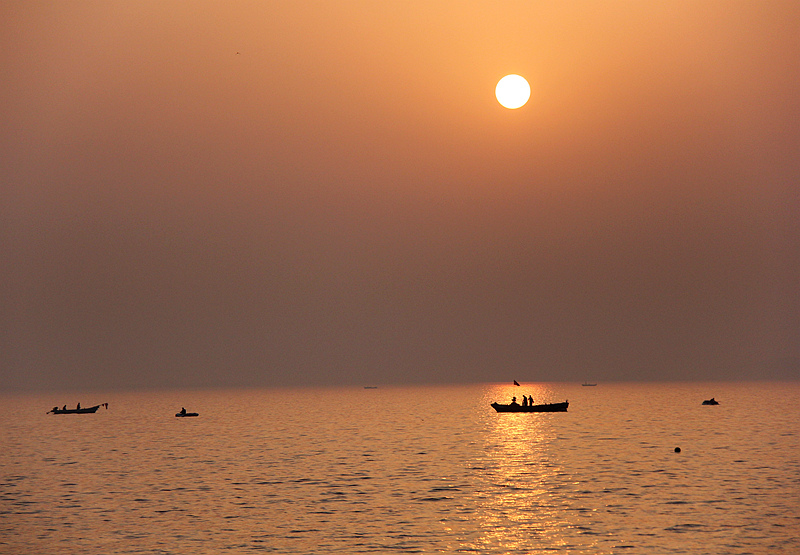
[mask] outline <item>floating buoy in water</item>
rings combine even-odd
[[[679,453],[681,452],[681,448],[679,447],[675,447],[674,451],[675,453]]]

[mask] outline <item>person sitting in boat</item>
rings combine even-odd
[[[67,410],[67,405],[65,404],[62,409],[63,410]]]
[[[80,410],[81,407],[80,403],[77,403],[77,410]]]
[[[517,401],[515,396],[513,397],[512,398],[511,405],[518,405]]]
[[[179,414],[184,415],[185,415],[187,411],[186,411],[185,407],[182,407],[181,412],[180,410]]]

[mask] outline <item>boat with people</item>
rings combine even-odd
[[[195,412],[187,412],[185,408],[182,407],[181,411],[175,414],[175,417],[195,417],[199,416],[199,414]]]
[[[502,404],[494,402],[490,405],[498,412],[566,412],[569,404],[568,401],[557,403],[550,403],[534,405],[535,404],[518,404],[515,397],[510,404]]]
[[[76,408],[72,409],[67,409],[66,405],[63,406],[63,408],[54,407],[46,414],[89,414],[97,412],[98,408],[103,405],[107,410],[108,406],[108,403],[104,403],[90,407],[81,407],[79,402]]]
[[[719,405],[719,402],[717,401],[712,397],[711,399],[705,400],[700,404],[704,405]]]

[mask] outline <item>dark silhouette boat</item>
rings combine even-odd
[[[199,414],[195,412],[187,412],[185,408],[182,408],[179,412],[175,414],[175,417],[195,417],[199,416]]]
[[[702,405],[719,405],[719,402],[717,401],[712,397],[711,399],[705,400],[702,403]]]
[[[55,407],[48,412],[48,414],[88,414],[96,412],[100,406],[104,406],[107,410],[107,403],[101,404],[90,407],[86,407],[82,408],[78,405],[78,407],[74,409],[61,408]]]
[[[597,386],[597,383],[591,383],[586,382],[582,383],[582,386]]]
[[[515,402],[508,404],[491,403],[491,406],[498,412],[566,412],[569,404],[568,401],[560,403],[553,403],[534,405],[521,405]]]

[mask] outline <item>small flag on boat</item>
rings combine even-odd
[[[515,379],[513,382],[515,386],[520,386],[520,385]]]

